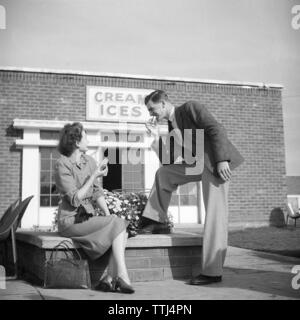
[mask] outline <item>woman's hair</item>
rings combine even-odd
[[[82,138],[83,127],[81,123],[77,122],[70,124],[66,124],[61,131],[60,134],[58,146],[58,150],[62,155],[69,156],[72,154],[77,147],[75,142],[80,142]]]
[[[151,101],[155,103],[161,102],[163,100],[168,101],[168,96],[165,91],[159,90],[157,90],[150,93],[150,94],[145,97],[144,102],[146,106],[148,102]]]

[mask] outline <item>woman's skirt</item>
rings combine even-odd
[[[80,246],[91,259],[94,260],[98,258],[104,254],[111,246],[114,239],[123,231],[127,228],[129,222],[125,220],[114,215],[108,216],[99,216],[93,217],[86,221],[81,223],[73,224],[59,233],[63,236],[70,238],[75,242],[79,244]]]

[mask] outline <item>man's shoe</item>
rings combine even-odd
[[[172,233],[172,232],[171,228],[166,224],[160,223],[158,225],[157,223],[152,232],[154,234],[168,234]]]
[[[152,223],[137,231],[139,235],[140,234],[170,234],[171,232],[171,230],[169,226],[165,224],[161,223]]]
[[[153,229],[153,227],[154,229],[153,224],[149,224],[151,225],[148,225],[144,227],[139,227],[141,228],[137,230],[137,233],[140,234],[152,234]]]
[[[194,285],[205,285],[213,283],[221,282],[222,280],[222,276],[208,276],[200,274],[199,275],[191,279],[189,284]]]

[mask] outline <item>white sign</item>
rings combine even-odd
[[[155,90],[125,88],[105,87],[87,86],[86,95],[86,119],[96,121],[125,122],[142,123],[148,120],[150,116],[146,106],[145,107],[144,100],[145,96]]]

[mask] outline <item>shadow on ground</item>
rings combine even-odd
[[[243,300],[250,300],[254,299],[259,300],[271,300],[275,298],[280,299],[300,299],[300,290],[296,290],[292,288],[291,283],[292,279],[295,275],[282,272],[258,270],[249,268],[245,269],[240,268],[226,267],[224,269],[223,282],[205,286],[201,286],[201,290],[209,290],[211,297],[208,294],[206,299]],[[204,287],[208,288],[210,289],[204,289]],[[184,281],[187,285],[188,282]]]

